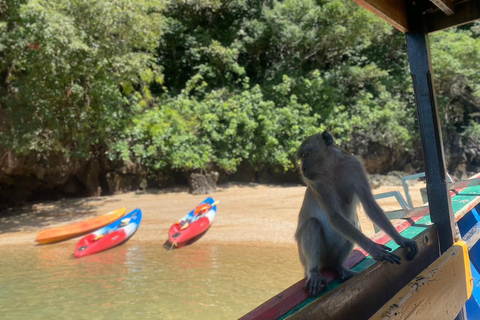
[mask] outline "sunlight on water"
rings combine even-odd
[[[173,319],[236,319],[303,277],[295,248],[275,248],[198,244],[168,252],[160,244],[138,243],[131,242],[105,252],[77,259],[73,255],[73,244],[68,243],[43,246],[0,248],[1,259],[0,264],[0,314],[3,319]]]

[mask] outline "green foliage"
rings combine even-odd
[[[0,33],[0,72],[5,95],[0,97],[0,105],[9,120],[9,126],[0,131],[3,144],[19,153],[38,152],[53,150],[70,155],[86,156],[94,146],[105,144],[120,130],[124,119],[128,112],[128,98],[137,92],[147,101],[151,98],[148,85],[154,81],[161,82],[161,67],[152,63],[153,53],[161,33],[162,17],[158,12],[161,8],[161,3],[153,0],[139,1],[83,1],[57,0],[51,1],[32,0],[23,2],[8,1],[8,11],[2,18],[2,26],[7,32]]]
[[[84,157],[103,146],[109,146],[108,154],[112,158],[119,157],[142,163],[152,171],[205,169],[212,164],[233,173],[243,161],[255,167],[292,168],[294,151],[306,136],[328,128],[341,144],[356,134],[395,150],[408,150],[418,138],[412,88],[404,35],[351,1],[335,0],[316,1],[312,0],[187,0],[163,2],[155,0],[130,1],[0,0],[0,141],[10,150],[22,153],[56,151]],[[463,132],[464,141],[476,141],[478,134],[480,95],[480,23],[431,35],[431,44],[436,86],[445,132]]]
[[[465,129],[465,130],[462,135],[462,139],[463,139],[465,145],[472,146],[474,147],[479,145],[480,143],[480,124],[476,122],[471,122]]]
[[[299,141],[307,135],[328,128],[337,136],[340,142],[349,140],[352,130],[363,130],[373,141],[402,148],[408,148],[416,136],[412,134],[415,118],[407,114],[414,111],[405,53],[390,52],[391,48],[405,51],[405,44],[392,28],[352,2],[334,1],[323,2],[290,0],[280,2],[246,1],[237,0],[226,2],[176,2],[167,7],[167,19],[164,36],[158,49],[159,62],[165,66],[166,79],[165,86],[170,96],[182,92],[189,96],[180,99],[193,99],[204,108],[198,111],[206,117],[206,110],[211,110],[220,117],[225,111],[222,107],[232,110],[237,104],[236,98],[242,90],[251,97],[256,89],[263,94],[254,108],[241,109],[252,120],[251,124],[242,121],[242,113],[233,112],[246,129],[259,131],[250,137],[248,131],[222,127],[223,143],[215,133],[206,139],[212,139],[211,161],[228,170],[234,170],[243,159],[255,165],[275,159],[272,164],[288,167],[288,153],[292,154]],[[244,89],[246,75],[253,88]],[[402,79],[390,80],[390,74],[400,74]],[[254,148],[255,143],[263,148]]]
[[[119,144],[119,148],[125,158],[134,157],[142,160],[144,164],[155,169],[205,169],[207,164],[214,163],[226,171],[234,172],[242,161],[247,161],[256,166],[269,165],[291,168],[293,163],[291,157],[304,136],[315,132],[315,117],[308,117],[312,109],[306,105],[301,105],[293,98],[283,106],[276,106],[273,102],[265,100],[259,86],[251,88],[245,82],[243,91],[231,92],[226,89],[214,90],[205,94],[204,98],[200,101],[183,93],[172,99],[164,100],[156,107],[136,116],[131,127],[127,128],[127,135],[123,141],[130,141],[131,145]]]
[[[466,28],[453,29],[434,34],[431,38],[431,43],[437,93],[437,98],[444,122],[448,129],[453,130],[462,130],[462,127],[467,127],[480,120],[480,72],[480,41],[479,32],[480,24],[478,22]]]

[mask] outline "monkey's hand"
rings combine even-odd
[[[398,256],[390,252],[392,249],[386,246],[373,242],[372,242],[371,246],[366,251],[369,253],[372,258],[378,261],[383,260],[385,260],[393,264],[396,263],[396,264],[400,264],[401,260],[402,259]]]
[[[418,251],[418,247],[417,242],[411,239],[405,238],[406,237],[401,237],[400,240],[396,241],[399,246],[408,249],[408,253],[406,257],[408,259],[406,260],[411,260],[417,255]]]
[[[328,284],[326,280],[321,274],[318,268],[315,268],[310,270],[308,274],[308,278],[304,287],[304,288],[309,290],[310,296],[316,296],[322,291],[326,290],[328,286]]]

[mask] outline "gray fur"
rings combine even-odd
[[[311,295],[315,295],[326,288],[327,284],[320,272],[327,269],[337,270],[343,282],[355,274],[342,266],[352,249],[355,242],[377,260],[386,260],[392,263],[400,263],[400,257],[390,252],[388,248],[372,241],[355,227],[359,225],[356,210],[359,200],[363,205],[368,216],[401,246],[409,248],[407,259],[411,260],[416,255],[418,250],[416,242],[403,237],[398,233],[374,199],[365,172],[361,163],[355,156],[347,154],[333,144],[333,139],[327,132],[308,137],[295,154],[302,160],[301,166],[304,180],[307,186],[304,200],[299,215],[298,224],[295,236],[297,242],[300,260],[303,266],[308,279],[306,285],[309,289]]]

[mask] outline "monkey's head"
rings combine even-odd
[[[333,160],[332,151],[334,140],[332,136],[326,131],[309,137],[301,145],[296,153],[296,158],[301,161],[301,167],[303,176],[309,180],[314,180],[325,171],[326,167]]]

